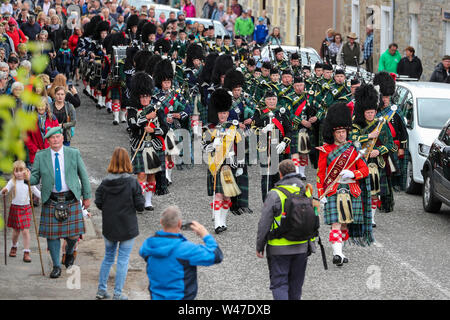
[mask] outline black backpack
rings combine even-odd
[[[300,189],[300,191],[292,193],[281,186],[273,188],[280,191],[287,196],[284,205],[284,210],[285,214],[282,216],[280,225],[269,233],[269,239],[284,238],[290,241],[305,241],[313,238],[318,237],[320,224],[319,216],[315,212],[312,202],[312,197],[308,198],[305,194],[305,189]]]

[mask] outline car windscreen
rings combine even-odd
[[[421,127],[435,129],[441,129],[450,117],[450,99],[440,98],[417,98],[418,116],[418,122]]]

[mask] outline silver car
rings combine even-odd
[[[433,141],[438,137],[439,133],[446,122],[450,117],[450,84],[423,82],[397,82],[396,91],[393,97],[393,103],[399,106],[399,113],[403,118],[407,128],[408,134],[408,146],[411,157],[408,166],[408,175],[407,179],[406,192],[411,194],[420,193],[423,182],[423,178],[421,171],[429,153]]]

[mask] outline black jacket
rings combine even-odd
[[[110,241],[124,241],[133,239],[139,234],[136,210],[143,211],[144,209],[145,200],[142,194],[142,188],[134,176],[125,173],[123,174],[109,174],[102,182],[96,191],[95,205],[102,211],[102,232],[104,237]]]
[[[442,62],[436,66],[436,67],[430,79],[430,82],[434,82],[449,83],[450,81],[450,77],[447,73],[443,66]]]
[[[399,63],[397,67],[397,73],[400,75],[405,75],[414,78],[420,79],[421,75],[422,75],[423,69],[421,61],[417,56],[414,56],[411,62],[407,57],[402,58]]]

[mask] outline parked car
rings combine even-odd
[[[320,56],[315,49],[308,47],[302,48],[300,50],[302,65],[308,65],[313,68],[317,62],[322,63]],[[266,45],[261,48],[261,59],[264,61],[269,61],[275,57],[270,55],[269,46]],[[296,46],[292,46],[282,45],[281,48],[285,51],[284,59],[289,59],[288,55],[293,53],[298,52],[299,48]],[[270,49],[273,50],[279,46],[272,46],[271,44]]]
[[[406,192],[412,194],[420,193],[424,181],[421,171],[430,151],[431,146],[433,142],[438,136],[442,127],[450,116],[450,84],[423,82],[397,82],[396,91],[393,97],[393,101],[399,108],[398,112],[403,119],[406,125],[408,133],[408,149],[411,156],[408,164],[407,173]]]
[[[204,25],[206,30],[210,25],[214,25],[215,36],[220,36],[222,37],[228,34],[228,33],[223,25],[220,21],[208,19],[198,18],[186,18],[186,22],[188,21],[192,21],[192,24],[196,22]]]
[[[154,7],[155,9],[155,16],[158,20],[160,13],[164,12],[163,13],[165,14],[165,18],[168,19],[169,17],[170,12],[175,12],[177,16],[181,10],[176,8],[175,8],[165,5],[158,4],[153,1],[147,0],[129,0],[127,1],[130,6],[134,6],[137,10],[141,10],[141,6],[145,5],[148,7],[146,8]]]
[[[423,167],[422,173],[424,181],[423,191],[422,193],[424,211],[435,213],[439,212],[443,203],[450,206],[450,118],[446,123],[438,137],[432,145],[427,159]]]

